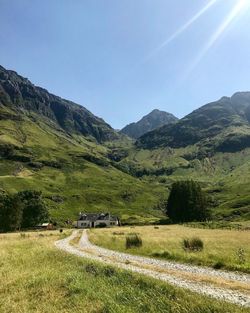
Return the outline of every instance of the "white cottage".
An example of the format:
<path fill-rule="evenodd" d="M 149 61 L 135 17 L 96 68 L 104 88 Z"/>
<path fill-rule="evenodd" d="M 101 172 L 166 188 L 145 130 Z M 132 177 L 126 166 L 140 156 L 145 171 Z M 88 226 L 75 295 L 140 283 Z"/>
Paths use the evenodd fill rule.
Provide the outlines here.
<path fill-rule="evenodd" d="M 76 226 L 78 228 L 85 228 L 100 227 L 104 227 L 119 226 L 120 224 L 118 217 L 110 215 L 110 213 L 83 213 L 81 212 L 77 221 Z"/>

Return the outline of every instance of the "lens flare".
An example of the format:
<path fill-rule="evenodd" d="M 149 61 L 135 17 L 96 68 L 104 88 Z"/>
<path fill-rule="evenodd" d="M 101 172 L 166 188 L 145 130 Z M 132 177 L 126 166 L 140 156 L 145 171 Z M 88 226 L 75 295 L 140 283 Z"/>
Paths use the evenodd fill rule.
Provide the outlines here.
<path fill-rule="evenodd" d="M 178 29 L 168 38 L 157 47 L 148 54 L 143 60 L 143 62 L 145 62 L 152 58 L 155 55 L 162 49 L 170 43 L 179 36 L 193 24 L 197 20 L 212 6 L 218 1 L 216 0 L 213 0 L 209 1 L 205 7 L 204 7 L 199 11 L 189 20 L 183 25 Z"/>
<path fill-rule="evenodd" d="M 239 0 L 232 9 L 223 21 L 212 35 L 193 62 L 189 67 L 186 73 L 185 77 L 196 67 L 211 48 L 236 17 L 238 17 L 241 12 L 249 6 L 250 6 L 250 1 L 246 0 Z"/>

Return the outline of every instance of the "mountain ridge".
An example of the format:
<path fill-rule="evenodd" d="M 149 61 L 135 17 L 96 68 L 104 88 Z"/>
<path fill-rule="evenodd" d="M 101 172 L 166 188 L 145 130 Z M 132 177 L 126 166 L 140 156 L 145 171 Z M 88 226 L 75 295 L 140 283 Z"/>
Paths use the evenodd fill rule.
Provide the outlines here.
<path fill-rule="evenodd" d="M 231 141 L 232 146 L 236 145 L 232 138 L 230 139 L 230 135 L 242 143 L 242 148 L 247 147 L 250 143 L 250 92 L 238 92 L 229 97 L 223 97 L 217 101 L 209 103 L 195 110 L 177 122 L 173 125 L 165 125 L 142 136 L 137 141 L 137 146 L 142 147 L 153 148 L 161 146 L 168 146 L 172 148 L 179 148 L 200 143 L 204 145 L 214 145 L 215 149 L 223 151 L 226 145 L 228 146 Z"/>
<path fill-rule="evenodd" d="M 89 136 L 100 142 L 111 140 L 118 139 L 119 135 L 113 130 L 111 126 L 102 119 L 96 116 L 84 107 L 80 105 L 50 93 L 46 89 L 33 85 L 28 79 L 21 76 L 16 72 L 11 70 L 6 70 L 4 67 L 0 66 L 0 105 L 7 107 L 17 112 L 18 111 L 22 113 L 24 110 L 34 112 L 41 115 L 55 123 L 69 134 L 80 134 L 85 136 Z"/>

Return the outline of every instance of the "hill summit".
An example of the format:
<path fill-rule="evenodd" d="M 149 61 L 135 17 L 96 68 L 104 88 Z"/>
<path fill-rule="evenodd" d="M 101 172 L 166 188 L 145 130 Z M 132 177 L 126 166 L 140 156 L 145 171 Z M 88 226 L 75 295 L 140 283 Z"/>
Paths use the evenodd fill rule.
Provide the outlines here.
<path fill-rule="evenodd" d="M 138 122 L 132 123 L 124 127 L 120 132 L 132 138 L 136 139 L 148 132 L 153 130 L 164 125 L 167 125 L 175 122 L 178 120 L 173 114 L 155 109 L 147 115 L 145 116 L 140 120 Z"/>

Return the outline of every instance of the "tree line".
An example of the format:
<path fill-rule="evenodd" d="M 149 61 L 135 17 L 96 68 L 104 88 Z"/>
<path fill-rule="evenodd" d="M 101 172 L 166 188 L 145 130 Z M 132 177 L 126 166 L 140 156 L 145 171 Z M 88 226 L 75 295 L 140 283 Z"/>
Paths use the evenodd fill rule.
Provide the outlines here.
<path fill-rule="evenodd" d="M 43 200 L 41 192 L 29 190 L 25 190 L 14 194 L 0 194 L 0 232 L 15 231 L 21 229 L 31 228 L 48 219 L 48 215 L 49 216 L 47 207 Z"/>

